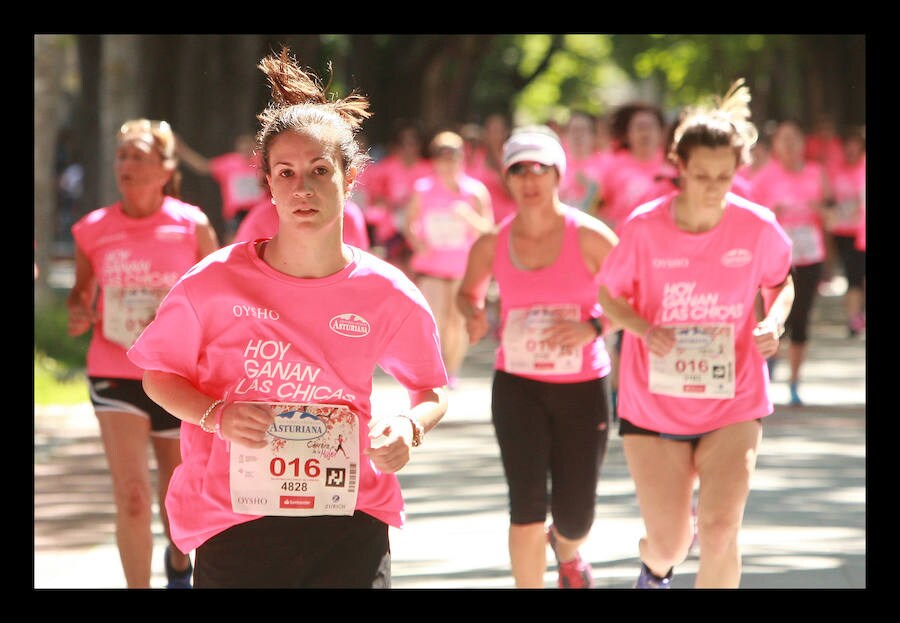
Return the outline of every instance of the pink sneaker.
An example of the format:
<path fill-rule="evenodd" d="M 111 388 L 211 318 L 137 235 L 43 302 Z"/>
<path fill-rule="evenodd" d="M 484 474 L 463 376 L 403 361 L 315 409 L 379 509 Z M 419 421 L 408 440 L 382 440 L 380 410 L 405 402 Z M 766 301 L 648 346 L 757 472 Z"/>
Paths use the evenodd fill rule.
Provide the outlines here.
<path fill-rule="evenodd" d="M 556 553 L 556 538 L 552 523 L 547 532 L 548 542 L 557 559 L 558 571 L 558 584 L 559 588 L 570 588 L 575 589 L 592 588 L 594 584 L 591 565 L 583 560 L 577 551 L 574 560 L 566 562 L 560 562 Z"/>

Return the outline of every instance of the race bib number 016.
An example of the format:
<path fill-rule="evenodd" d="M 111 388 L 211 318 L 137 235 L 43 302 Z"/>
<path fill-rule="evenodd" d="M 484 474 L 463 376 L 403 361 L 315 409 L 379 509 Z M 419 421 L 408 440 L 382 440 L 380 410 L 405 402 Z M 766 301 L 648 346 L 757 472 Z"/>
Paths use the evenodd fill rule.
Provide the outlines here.
<path fill-rule="evenodd" d="M 705 324 L 701 325 L 680 325 L 668 328 L 675 328 L 676 346 L 663 358 L 650 353 L 649 390 L 653 393 L 680 397 L 703 398 L 733 398 L 735 389 L 734 374 L 735 363 L 733 326 L 729 324 Z"/>
<path fill-rule="evenodd" d="M 251 403 L 271 410 L 276 419 L 267 432 L 267 445 L 261 449 L 248 448 L 236 443 L 231 445 L 230 462 L 230 484 L 233 512 L 259 515 L 305 516 L 322 515 L 352 515 L 356 505 L 359 456 L 358 417 L 345 405 L 335 405 L 255 402 Z"/>

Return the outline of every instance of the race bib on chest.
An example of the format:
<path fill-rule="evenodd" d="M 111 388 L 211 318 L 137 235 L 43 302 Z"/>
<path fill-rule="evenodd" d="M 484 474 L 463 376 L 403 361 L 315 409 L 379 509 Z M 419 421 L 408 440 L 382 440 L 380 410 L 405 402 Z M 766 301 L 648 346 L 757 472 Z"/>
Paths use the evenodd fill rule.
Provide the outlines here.
<path fill-rule="evenodd" d="M 233 512 L 246 514 L 294 516 L 335 515 L 352 515 L 356 507 L 359 455 L 359 427 L 357 415 L 344 405 L 252 402 L 273 411 L 275 421 L 267 432 L 267 445 L 262 449 L 248 448 L 236 443 L 231 443 L 230 462 L 230 489 Z"/>
<path fill-rule="evenodd" d="M 513 309 L 508 313 L 502 339 L 505 361 L 505 370 L 510 373 L 550 375 L 576 373 L 582 370 L 582 349 L 548 345 L 543 333 L 557 320 L 579 321 L 580 311 L 578 304 L 563 304 L 527 308 Z"/>
<path fill-rule="evenodd" d="M 153 319 L 160 303 L 167 293 L 169 289 L 138 287 L 106 286 L 104 290 L 103 323 L 103 334 L 105 338 L 127 349 L 131 347 L 144 329 Z"/>
<path fill-rule="evenodd" d="M 439 248 L 460 248 L 466 244 L 467 225 L 463 218 L 453 213 L 445 212 L 432 212 L 424 214 L 424 228 L 425 238 L 431 246 Z"/>
<path fill-rule="evenodd" d="M 809 225 L 784 226 L 784 229 L 791 239 L 793 243 L 792 252 L 792 260 L 795 265 L 802 265 L 821 261 L 824 257 L 824 245 L 820 229 L 815 225 L 807 224 Z"/>
<path fill-rule="evenodd" d="M 857 225 L 859 220 L 859 215 L 858 200 L 854 199 L 849 199 L 837 203 L 835 207 L 835 221 L 834 225 L 838 227 L 853 227 Z"/>
<path fill-rule="evenodd" d="M 674 327 L 676 344 L 664 358 L 649 353 L 649 389 L 652 393 L 680 397 L 721 399 L 734 397 L 735 386 L 734 373 L 735 361 L 733 324 L 704 324 L 700 325 L 679 325 Z"/>

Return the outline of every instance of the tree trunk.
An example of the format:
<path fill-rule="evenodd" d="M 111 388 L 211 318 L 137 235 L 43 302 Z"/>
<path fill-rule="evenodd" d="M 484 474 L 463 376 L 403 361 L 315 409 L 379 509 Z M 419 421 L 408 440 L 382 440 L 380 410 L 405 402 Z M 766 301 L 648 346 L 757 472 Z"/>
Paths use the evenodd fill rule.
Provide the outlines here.
<path fill-rule="evenodd" d="M 138 73 L 136 60 L 139 51 L 137 35 L 110 35 L 104 37 L 101 55 L 101 66 L 99 100 L 100 106 L 100 144 L 99 153 L 100 205 L 107 205 L 117 200 L 119 196 L 114 175 L 114 164 L 116 145 L 116 137 L 119 129 L 125 121 L 144 116 L 140 106 Z"/>
<path fill-rule="evenodd" d="M 83 189 L 80 208 L 80 212 L 74 215 L 75 219 L 100 206 L 100 164 L 99 157 L 101 141 L 100 130 L 100 86 L 102 47 L 102 37 L 98 35 L 78 35 L 77 39 L 80 88 L 73 117 L 75 121 L 75 136 L 79 146 L 80 159 L 84 170 Z"/>
<path fill-rule="evenodd" d="M 35 262 L 40 274 L 35 282 L 35 305 L 40 306 L 50 301 L 51 293 L 48 283 L 52 253 L 56 219 L 57 184 L 55 151 L 59 125 L 64 53 L 64 35 L 34 35 L 35 74 L 34 79 L 34 213 L 34 246 Z"/>

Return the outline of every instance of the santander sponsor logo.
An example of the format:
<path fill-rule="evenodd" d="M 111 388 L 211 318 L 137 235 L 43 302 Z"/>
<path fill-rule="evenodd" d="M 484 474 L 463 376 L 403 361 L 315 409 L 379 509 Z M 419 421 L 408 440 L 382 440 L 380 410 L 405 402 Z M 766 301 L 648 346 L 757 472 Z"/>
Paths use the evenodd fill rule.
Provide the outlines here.
<path fill-rule="evenodd" d="M 752 253 L 747 249 L 736 248 L 730 250 L 723 254 L 721 261 L 722 265 L 726 267 L 739 267 L 747 265 L 752 259 Z"/>
<path fill-rule="evenodd" d="M 371 329 L 369 322 L 356 314 L 348 313 L 335 316 L 329 322 L 330 329 L 334 332 L 345 337 L 358 338 L 368 335 Z"/>

